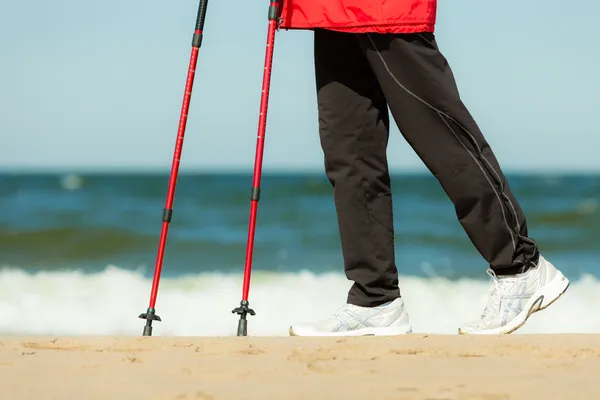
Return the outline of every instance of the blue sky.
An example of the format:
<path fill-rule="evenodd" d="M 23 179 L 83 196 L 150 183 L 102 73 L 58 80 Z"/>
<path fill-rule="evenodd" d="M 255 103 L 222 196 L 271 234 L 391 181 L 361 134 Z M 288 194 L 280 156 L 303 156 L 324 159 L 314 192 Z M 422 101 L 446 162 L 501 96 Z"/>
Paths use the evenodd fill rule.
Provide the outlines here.
<path fill-rule="evenodd" d="M 5 3 L 0 16 L 0 169 L 70 169 L 91 168 L 162 169 L 168 171 L 170 167 L 190 50 L 190 43 L 198 2 L 190 0 L 168 1 L 151 0 L 139 1 L 106 0 L 98 2 L 22 0 Z M 571 6 L 563 0 L 490 2 L 478 0 L 443 0 L 439 3 L 437 39 L 456 75 L 461 95 L 486 135 L 505 170 L 600 170 L 600 130 L 596 115 L 600 101 L 600 51 L 598 46 L 600 2 L 582 0 Z M 251 169 L 253 165 L 267 25 L 267 0 L 209 0 L 204 42 L 201 48 L 182 160 L 182 169 Z M 322 169 L 322 155 L 318 140 L 312 59 L 312 33 L 280 30 L 277 34 L 266 144 L 265 169 Z M 425 169 L 394 127 L 389 149 L 391 169 Z"/>

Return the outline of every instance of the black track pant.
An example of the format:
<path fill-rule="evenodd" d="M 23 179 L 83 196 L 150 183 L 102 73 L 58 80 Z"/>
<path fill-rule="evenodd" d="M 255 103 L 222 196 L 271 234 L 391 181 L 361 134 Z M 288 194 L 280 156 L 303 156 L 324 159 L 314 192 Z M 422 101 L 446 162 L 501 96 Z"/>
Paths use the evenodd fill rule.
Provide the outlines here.
<path fill-rule="evenodd" d="M 356 34 L 317 30 L 315 34 L 315 58 L 320 138 L 325 157 L 326 173 L 333 186 L 346 275 L 354 283 L 348 295 L 348 302 L 360 306 L 375 306 L 400 297 L 394 253 L 394 234 L 390 180 L 386 155 L 389 133 L 388 105 L 401 133 L 427 167 L 436 177 L 454 205 L 458 219 L 476 248 L 498 274 L 517 273 L 537 263 L 538 253 L 535 242 L 528 238 L 525 217 L 506 180 L 496 158 L 477 125 L 461 100 L 449 64 L 439 51 L 432 33 L 402 35 Z"/>

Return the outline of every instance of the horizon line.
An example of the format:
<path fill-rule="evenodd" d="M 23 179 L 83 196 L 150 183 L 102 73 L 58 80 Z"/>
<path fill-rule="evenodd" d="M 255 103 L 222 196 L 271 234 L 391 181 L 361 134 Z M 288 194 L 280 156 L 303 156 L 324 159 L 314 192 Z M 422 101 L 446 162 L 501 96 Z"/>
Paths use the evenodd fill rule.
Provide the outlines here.
<path fill-rule="evenodd" d="M 0 175 L 18 175 L 22 174 L 43 175 L 108 175 L 117 174 L 156 175 L 168 175 L 171 171 L 170 166 L 162 167 L 104 167 L 59 166 L 55 167 L 0 167 Z M 503 168 L 503 172 L 508 175 L 595 175 L 600 174 L 600 167 L 596 168 L 559 168 L 555 169 L 545 168 Z M 179 175 L 253 175 L 253 167 L 241 168 L 233 167 L 229 168 L 191 167 L 179 167 Z M 307 167 L 303 168 L 283 167 L 264 167 L 262 173 L 266 175 L 283 175 L 290 174 L 313 175 L 325 175 L 324 168 Z M 390 174 L 413 175 L 433 175 L 424 165 L 417 167 L 400 167 L 390 168 Z"/>

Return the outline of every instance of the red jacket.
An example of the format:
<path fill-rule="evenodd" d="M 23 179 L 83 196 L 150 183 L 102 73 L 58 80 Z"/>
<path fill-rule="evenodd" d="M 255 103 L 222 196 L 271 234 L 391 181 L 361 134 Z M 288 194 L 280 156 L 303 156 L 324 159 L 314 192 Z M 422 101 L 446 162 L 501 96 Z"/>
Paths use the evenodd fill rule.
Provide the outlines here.
<path fill-rule="evenodd" d="M 437 0 L 283 0 L 280 24 L 280 29 L 306 29 L 323 28 L 340 31 L 359 33 L 369 32 L 388 33 L 398 33 L 433 32 L 436 20 Z"/>

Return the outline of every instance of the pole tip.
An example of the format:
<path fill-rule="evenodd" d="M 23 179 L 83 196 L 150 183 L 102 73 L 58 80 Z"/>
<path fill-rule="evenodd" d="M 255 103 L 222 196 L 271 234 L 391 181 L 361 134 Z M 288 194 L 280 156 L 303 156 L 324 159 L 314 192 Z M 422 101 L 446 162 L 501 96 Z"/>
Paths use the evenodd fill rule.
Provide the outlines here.
<path fill-rule="evenodd" d="M 238 323 L 237 334 L 237 336 L 247 336 L 247 325 L 248 321 L 245 319 L 240 319 Z"/>

